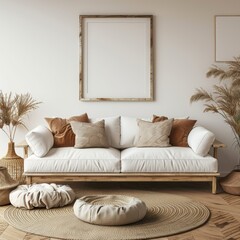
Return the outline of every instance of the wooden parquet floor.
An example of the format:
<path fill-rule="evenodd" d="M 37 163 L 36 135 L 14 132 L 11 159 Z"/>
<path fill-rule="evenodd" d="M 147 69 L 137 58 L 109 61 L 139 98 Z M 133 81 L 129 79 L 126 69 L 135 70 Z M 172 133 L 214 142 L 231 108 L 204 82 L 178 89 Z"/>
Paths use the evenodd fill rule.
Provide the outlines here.
<path fill-rule="evenodd" d="M 225 193 L 220 189 L 218 189 L 218 194 L 214 195 L 211 192 L 211 187 L 206 183 L 134 183 L 78 183 L 77 188 L 87 188 L 92 186 L 101 185 L 101 187 L 107 188 L 114 184 L 118 187 L 136 189 L 145 189 L 162 192 L 176 194 L 188 197 L 198 201 L 206 205 L 211 210 L 211 216 L 208 222 L 200 228 L 181 234 L 157 239 L 155 240 L 229 240 L 240 240 L 240 196 L 236 196 Z M 53 238 L 35 235 L 17 230 L 6 223 L 3 218 L 3 213 L 6 206 L 0 208 L 0 240 L 57 240 Z M 76 184 L 71 186 L 75 189 Z"/>

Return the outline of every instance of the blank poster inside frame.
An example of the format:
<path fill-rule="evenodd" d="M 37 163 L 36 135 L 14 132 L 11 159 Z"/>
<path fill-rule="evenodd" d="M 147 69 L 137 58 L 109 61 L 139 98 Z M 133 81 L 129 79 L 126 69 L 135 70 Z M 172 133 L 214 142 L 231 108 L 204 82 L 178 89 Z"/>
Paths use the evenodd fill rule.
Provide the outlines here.
<path fill-rule="evenodd" d="M 215 18 L 215 61 L 218 62 L 226 62 L 235 60 L 232 58 L 240 56 L 240 15 L 216 15 Z"/>
<path fill-rule="evenodd" d="M 132 15 L 128 16 L 110 15 L 105 16 L 99 15 L 82 15 L 80 18 L 80 101 L 153 101 L 153 68 L 152 45 L 152 24 L 153 19 L 152 15 Z"/>

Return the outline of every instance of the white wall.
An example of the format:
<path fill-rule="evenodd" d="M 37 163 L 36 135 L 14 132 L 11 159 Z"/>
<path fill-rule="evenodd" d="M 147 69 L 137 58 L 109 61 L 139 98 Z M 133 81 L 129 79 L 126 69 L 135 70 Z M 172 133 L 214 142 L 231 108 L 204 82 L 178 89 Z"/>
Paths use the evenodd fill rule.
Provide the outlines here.
<path fill-rule="evenodd" d="M 233 135 L 229 128 L 219 116 L 209 113 L 202 113 L 203 107 L 201 103 L 190 105 L 189 99 L 196 87 L 202 87 L 210 89 L 215 80 L 206 80 L 205 74 L 210 65 L 214 63 L 214 15 L 221 14 L 240 14 L 240 0 L 105 0 L 0 0 L 0 89 L 6 92 L 10 91 L 20 93 L 30 92 L 35 99 L 43 102 L 38 110 L 31 113 L 25 123 L 30 129 L 40 124 L 45 124 L 44 116 L 55 116 L 66 117 L 87 112 L 90 117 L 119 115 L 136 116 L 150 116 L 154 113 L 172 117 L 177 116 L 189 116 L 215 133 L 218 139 L 226 143 L 227 148 L 219 151 L 220 167 L 221 172 L 229 172 L 237 161 L 237 152 L 233 145 Z M 154 56 L 155 102 L 79 102 L 79 17 L 82 14 L 154 14 Z M 1 131 L 0 136 L 0 155 L 2 156 L 6 150 L 7 140 Z M 16 142 L 23 138 L 27 131 L 20 128 L 16 138 Z"/>

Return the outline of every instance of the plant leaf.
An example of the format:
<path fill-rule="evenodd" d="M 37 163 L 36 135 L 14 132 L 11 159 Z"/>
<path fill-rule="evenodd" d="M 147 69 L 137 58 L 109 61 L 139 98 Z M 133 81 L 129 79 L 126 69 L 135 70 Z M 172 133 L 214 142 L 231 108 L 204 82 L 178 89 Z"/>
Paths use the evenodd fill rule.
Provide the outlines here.
<path fill-rule="evenodd" d="M 192 102 L 201 101 L 199 100 L 207 102 L 209 101 L 212 101 L 213 97 L 212 99 L 212 95 L 205 90 L 201 88 L 197 88 L 199 89 L 196 89 L 196 93 L 195 94 L 191 96 L 190 100 L 191 104 Z"/>

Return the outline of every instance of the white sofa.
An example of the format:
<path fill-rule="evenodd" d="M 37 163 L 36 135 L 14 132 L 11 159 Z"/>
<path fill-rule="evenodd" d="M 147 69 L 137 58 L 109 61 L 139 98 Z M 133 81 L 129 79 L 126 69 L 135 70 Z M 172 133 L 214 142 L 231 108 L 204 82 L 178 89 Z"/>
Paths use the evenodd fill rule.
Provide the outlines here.
<path fill-rule="evenodd" d="M 176 181 L 207 181 L 212 183 L 212 192 L 216 194 L 216 177 L 219 176 L 218 169 L 218 162 L 216 156 L 216 149 L 222 145 L 213 143 L 215 138 L 213 133 L 202 127 L 198 126 L 193 128 L 188 136 L 188 143 L 190 147 L 134 147 L 134 139 L 138 132 L 137 118 L 129 117 L 109 117 L 105 119 L 105 129 L 110 148 L 87 148 L 79 149 L 72 147 L 68 147 L 52 148 L 53 144 L 52 134 L 46 127 L 40 126 L 27 133 L 26 140 L 33 153 L 24 160 L 24 174 L 29 184 L 35 182 L 52 182 L 75 181 Z M 214 147 L 214 157 L 208 154 L 211 145 Z M 101 119 L 91 119 L 92 123 Z M 26 152 L 28 146 L 24 145 Z"/>

